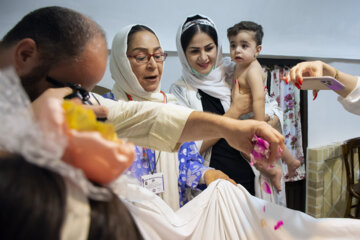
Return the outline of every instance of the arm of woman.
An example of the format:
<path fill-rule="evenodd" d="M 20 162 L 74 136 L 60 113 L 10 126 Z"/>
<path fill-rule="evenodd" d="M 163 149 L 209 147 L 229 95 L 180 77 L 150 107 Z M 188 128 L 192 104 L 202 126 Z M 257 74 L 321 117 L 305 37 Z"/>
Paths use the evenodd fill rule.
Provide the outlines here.
<path fill-rule="evenodd" d="M 338 71 L 337 69 L 321 61 L 309 61 L 305 62 L 302 62 L 293 67 L 288 74 L 285 79 L 286 83 L 292 82 L 300 87 L 302 84 L 302 78 L 308 76 L 312 76 L 316 77 L 323 76 L 329 76 L 333 77 L 343 84 L 345 88 L 341 90 L 335 91 L 337 94 L 344 98 L 350 93 L 354 90 L 357 84 L 357 77 L 343 72 Z"/>
<path fill-rule="evenodd" d="M 238 83 L 237 85 L 236 83 L 232 90 L 232 101 L 231 105 L 229 109 L 223 116 L 229 117 L 234 119 L 238 119 L 241 115 L 246 114 L 252 111 L 251 99 L 251 95 L 246 93 L 241 93 Z M 200 153 L 203 154 L 206 150 L 214 145 L 218 142 L 220 138 L 214 138 L 216 139 L 212 139 L 204 140 L 201 146 Z"/>
<path fill-rule="evenodd" d="M 216 170 L 212 168 L 203 166 L 204 158 L 200 155 L 194 142 L 187 142 L 181 146 L 178 154 L 179 158 L 179 167 L 180 171 L 179 178 L 179 185 L 183 188 L 186 186 L 193 189 L 199 189 L 199 184 L 205 183 L 207 187 L 211 182 L 212 182 L 218 179 L 223 179 L 227 180 L 236 185 L 235 181 L 230 178 L 226 174 L 219 170 Z M 187 183 L 183 183 L 185 178 Z"/>

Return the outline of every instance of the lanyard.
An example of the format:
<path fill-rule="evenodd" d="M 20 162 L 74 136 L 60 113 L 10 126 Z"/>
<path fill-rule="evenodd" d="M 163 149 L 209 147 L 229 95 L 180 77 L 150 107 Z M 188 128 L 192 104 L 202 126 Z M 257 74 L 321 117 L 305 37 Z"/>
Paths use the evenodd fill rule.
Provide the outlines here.
<path fill-rule="evenodd" d="M 166 94 L 162 91 L 160 91 L 160 94 L 161 92 L 164 97 L 163 103 L 167 103 L 167 98 Z M 132 101 L 133 99 L 130 94 L 126 93 L 127 97 L 129 101 Z"/>
<path fill-rule="evenodd" d="M 152 151 L 149 149 L 147 149 L 143 147 L 143 156 L 146 160 L 147 159 L 151 174 L 154 174 L 156 167 L 157 164 L 161 153 L 161 151 L 159 151 L 159 154 L 157 158 L 154 152 L 155 164 L 155 169 L 152 168 L 152 165 L 149 156 L 148 151 Z M 159 91 L 163 94 L 164 98 L 163 103 L 167 103 L 167 98 L 166 94 L 162 91 Z M 130 94 L 126 93 L 128 100 L 131 101 L 133 100 Z"/>
<path fill-rule="evenodd" d="M 151 174 L 155 174 L 154 173 L 156 169 L 157 164 L 160 157 L 161 151 L 159 151 L 159 153 L 157 157 L 156 156 L 154 151 L 155 169 L 152 168 L 152 166 L 149 156 L 148 151 L 151 151 L 151 149 L 148 149 L 143 147 L 142 150 L 143 148 L 143 158 L 148 161 L 148 163 L 150 170 Z"/>

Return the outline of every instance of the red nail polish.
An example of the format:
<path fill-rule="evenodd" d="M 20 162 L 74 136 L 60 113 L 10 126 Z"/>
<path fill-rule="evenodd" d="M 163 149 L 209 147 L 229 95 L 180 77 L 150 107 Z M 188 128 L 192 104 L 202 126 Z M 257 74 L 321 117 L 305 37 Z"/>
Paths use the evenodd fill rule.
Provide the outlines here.
<path fill-rule="evenodd" d="M 318 94 L 318 92 L 315 92 L 314 94 L 313 101 L 317 98 Z"/>
<path fill-rule="evenodd" d="M 293 84 L 300 90 L 301 88 L 299 84 L 297 83 Z"/>
<path fill-rule="evenodd" d="M 303 82 L 303 79 L 302 78 L 298 78 L 298 81 L 301 86 Z"/>
<path fill-rule="evenodd" d="M 235 85 L 237 83 L 237 79 L 235 77 L 234 82 L 235 80 Z"/>
<path fill-rule="evenodd" d="M 289 84 L 289 80 L 290 79 L 286 78 L 285 79 L 286 84 Z"/>

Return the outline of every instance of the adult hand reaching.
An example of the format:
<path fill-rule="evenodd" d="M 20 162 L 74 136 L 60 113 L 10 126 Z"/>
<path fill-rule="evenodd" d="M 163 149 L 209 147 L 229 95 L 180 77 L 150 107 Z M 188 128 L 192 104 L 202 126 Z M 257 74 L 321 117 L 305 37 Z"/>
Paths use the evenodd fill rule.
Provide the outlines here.
<path fill-rule="evenodd" d="M 349 93 L 353 91 L 356 86 L 357 82 L 357 77 L 339 71 L 335 68 L 321 61 L 308 61 L 306 62 L 302 62 L 293 67 L 286 76 L 283 80 L 287 83 L 293 83 L 296 87 L 300 89 L 303 81 L 303 77 L 311 76 L 315 77 L 326 76 L 330 76 L 334 78 L 340 82 L 345 86 L 343 90 L 334 91 L 342 97 L 346 97 Z M 313 91 L 314 99 L 317 97 L 317 91 Z"/>
<path fill-rule="evenodd" d="M 209 186 L 210 183 L 216 180 L 221 179 L 227 180 L 231 182 L 232 184 L 237 185 L 236 182 L 227 175 L 221 171 L 220 170 L 212 169 L 208 169 L 204 174 L 204 180 L 207 186 Z"/>
<path fill-rule="evenodd" d="M 275 163 L 278 159 L 278 153 L 279 147 L 284 150 L 285 146 L 284 141 L 284 137 L 275 129 L 266 123 L 261 121 L 251 120 L 243 120 L 234 125 L 237 128 L 226 134 L 225 138 L 231 146 L 248 155 L 250 155 L 253 148 L 252 140 L 254 135 L 262 138 L 267 141 L 270 145 L 270 155 L 268 160 L 270 164 Z"/>
<path fill-rule="evenodd" d="M 182 134 L 179 139 L 179 143 L 194 140 L 220 138 L 225 138 L 230 145 L 234 148 L 249 155 L 253 147 L 252 140 L 254 134 L 269 142 L 271 154 L 270 152 L 269 162 L 274 163 L 277 159 L 279 145 L 283 150 L 285 147 L 284 142 L 284 138 L 280 133 L 265 122 L 253 120 L 237 120 L 226 117 L 208 113 L 194 111 L 190 115 L 184 127 Z"/>
<path fill-rule="evenodd" d="M 233 88 L 232 91 L 232 100 L 231 105 L 228 112 L 226 112 L 224 116 L 230 117 L 236 119 L 237 119 L 242 115 L 252 112 L 252 101 L 251 94 L 249 93 L 245 93 L 240 90 L 239 85 L 240 84 L 236 83 Z"/>

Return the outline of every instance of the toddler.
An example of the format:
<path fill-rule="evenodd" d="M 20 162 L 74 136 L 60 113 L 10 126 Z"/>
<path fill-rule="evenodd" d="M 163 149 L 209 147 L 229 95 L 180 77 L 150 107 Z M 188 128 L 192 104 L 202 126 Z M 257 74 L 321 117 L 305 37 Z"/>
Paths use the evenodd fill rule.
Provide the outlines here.
<path fill-rule="evenodd" d="M 234 74 L 235 84 L 237 84 L 242 92 L 251 94 L 252 98 L 252 105 L 253 113 L 248 114 L 246 118 L 253 118 L 260 121 L 265 121 L 265 82 L 266 76 L 257 58 L 262 48 L 262 43 L 263 33 L 261 25 L 248 21 L 243 21 L 229 28 L 227 31 L 227 35 L 230 43 L 230 54 L 231 58 L 236 64 Z M 281 186 L 280 182 L 282 174 L 281 168 L 277 166 L 270 168 L 266 166 L 259 166 L 260 172 L 269 178 L 271 182 L 278 191 L 281 191 Z M 282 158 L 288 167 L 288 176 L 291 177 L 295 175 L 297 169 L 300 165 L 300 161 L 296 159 L 291 155 L 290 151 L 287 148 L 283 150 L 283 158 Z"/>

